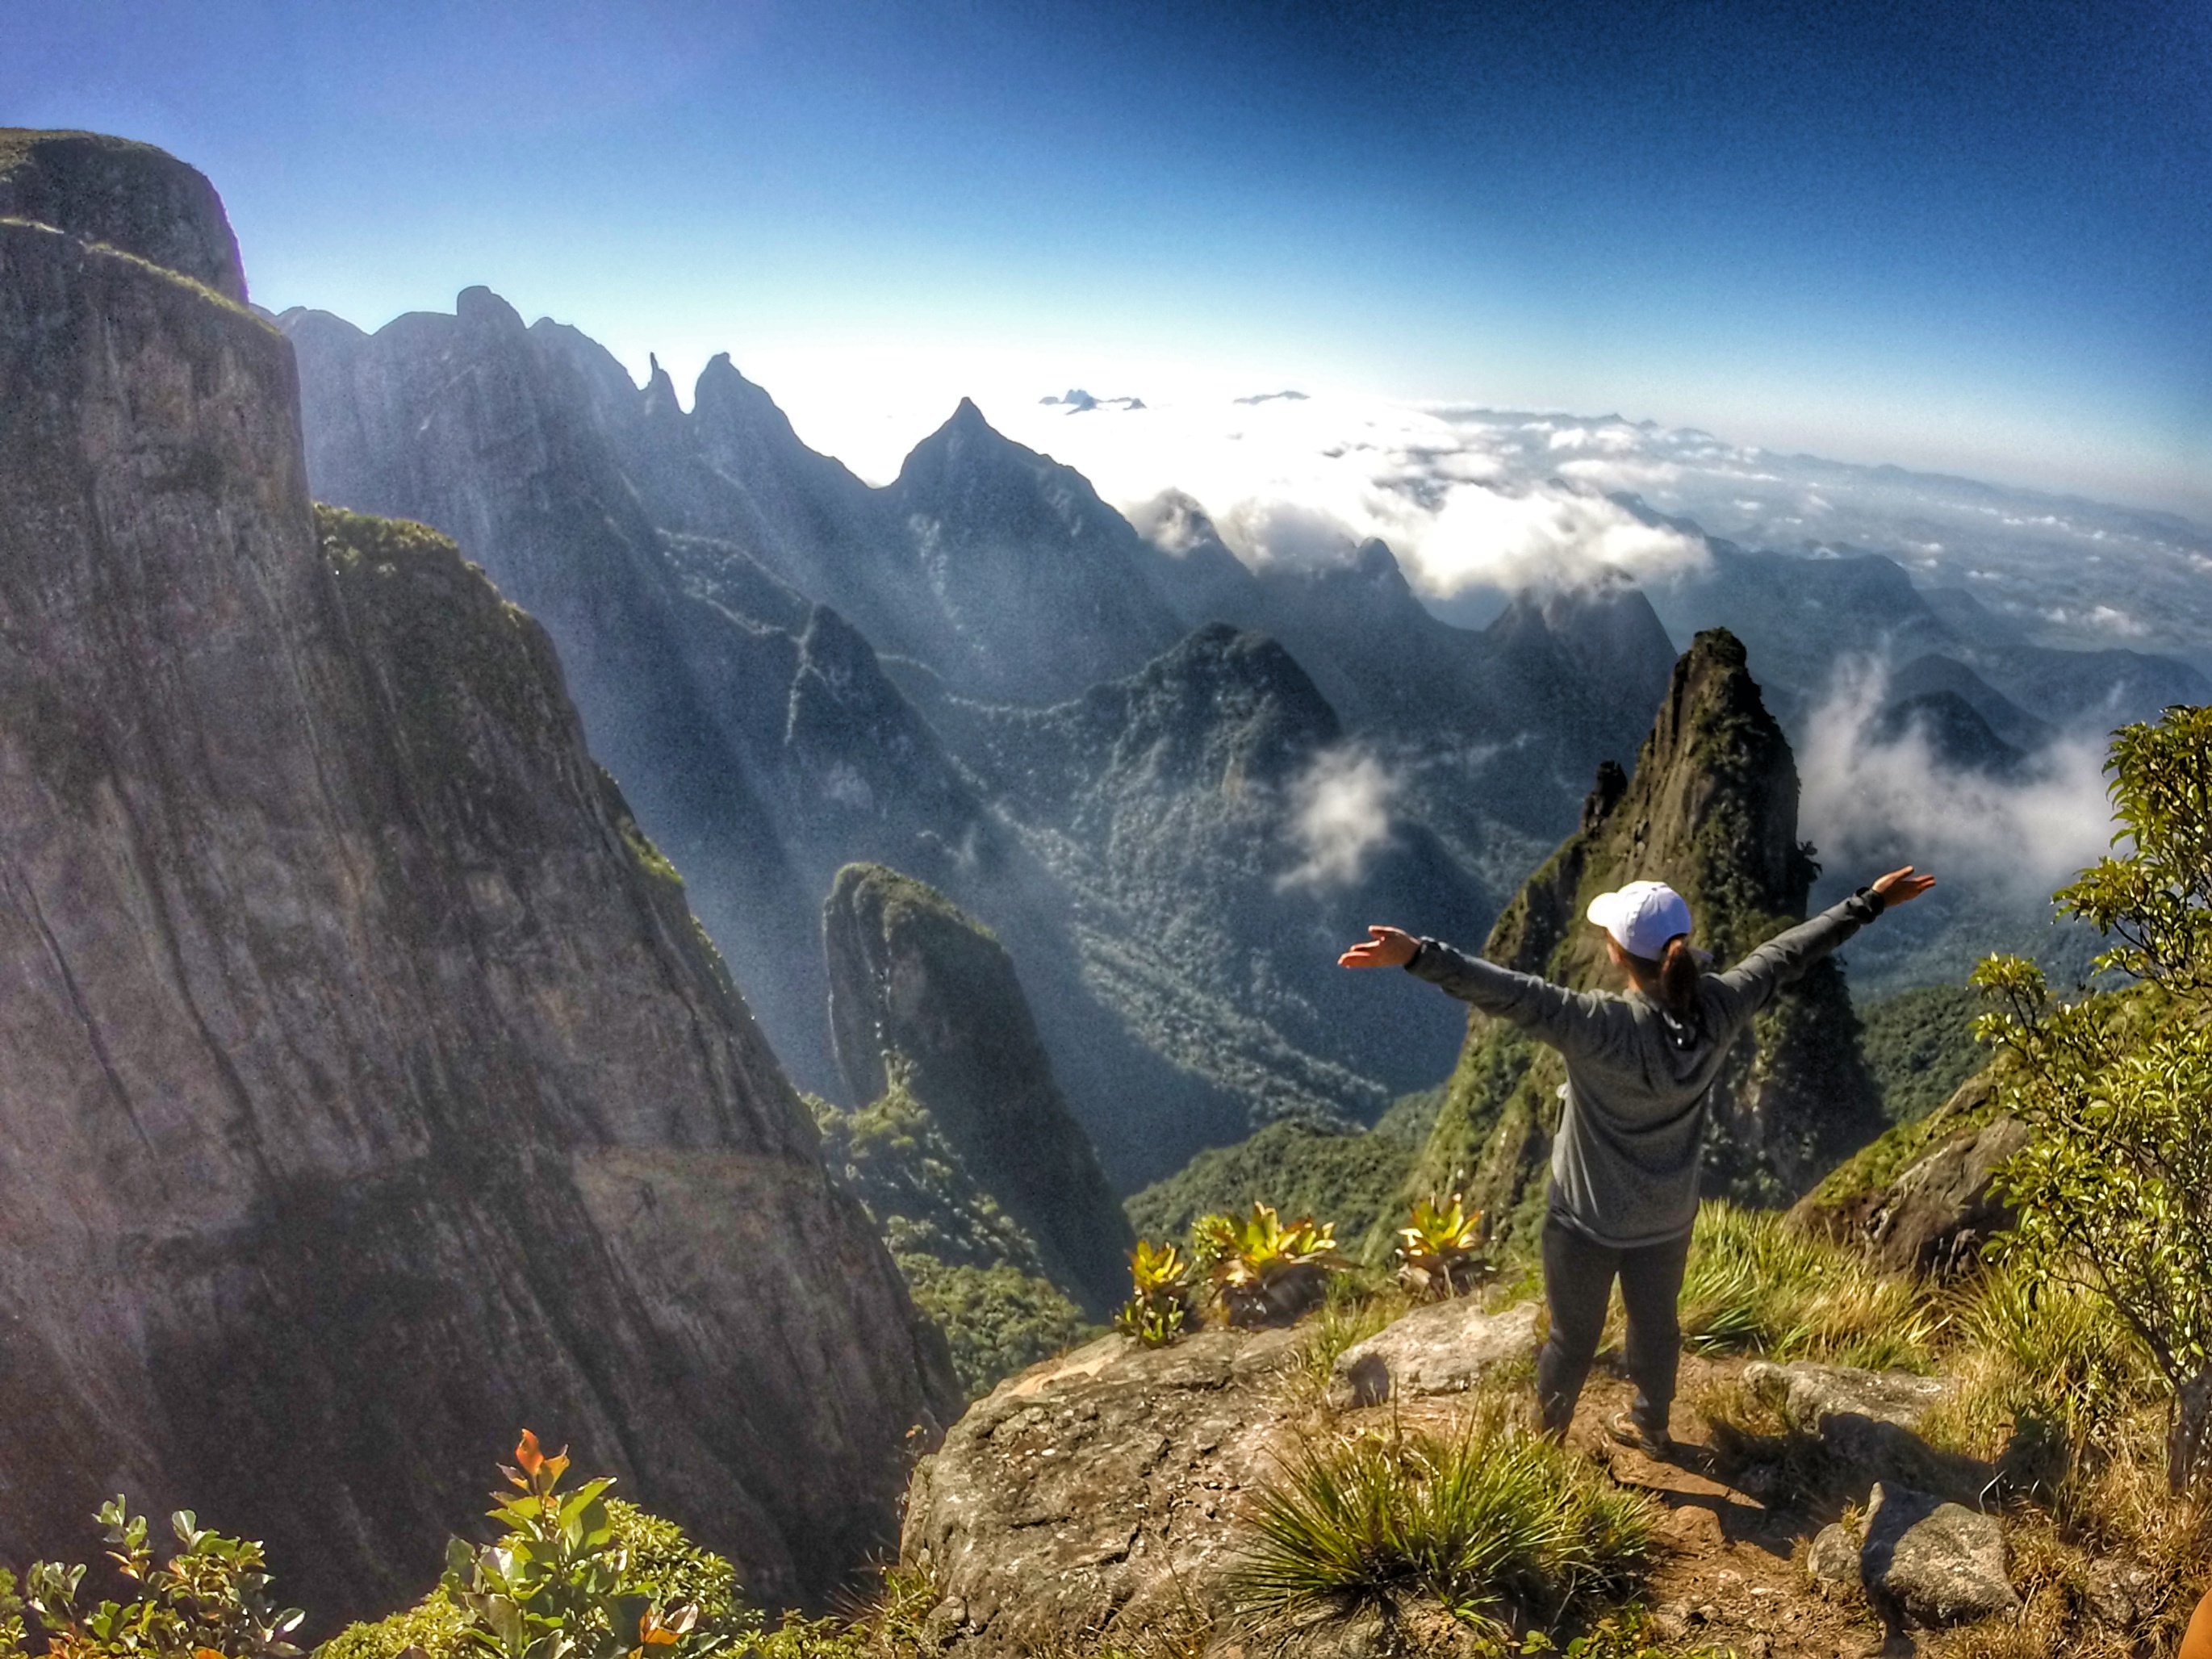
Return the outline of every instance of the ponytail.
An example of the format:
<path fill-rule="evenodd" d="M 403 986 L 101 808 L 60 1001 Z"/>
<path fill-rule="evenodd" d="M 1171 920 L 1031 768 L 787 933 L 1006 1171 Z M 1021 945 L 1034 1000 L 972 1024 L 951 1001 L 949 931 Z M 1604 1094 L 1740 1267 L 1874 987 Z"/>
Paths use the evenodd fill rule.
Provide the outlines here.
<path fill-rule="evenodd" d="M 1658 965 L 1657 981 L 1661 1006 L 1678 1021 L 1688 1022 L 1696 1012 L 1701 969 L 1685 934 L 1677 934 L 1668 941 Z"/>

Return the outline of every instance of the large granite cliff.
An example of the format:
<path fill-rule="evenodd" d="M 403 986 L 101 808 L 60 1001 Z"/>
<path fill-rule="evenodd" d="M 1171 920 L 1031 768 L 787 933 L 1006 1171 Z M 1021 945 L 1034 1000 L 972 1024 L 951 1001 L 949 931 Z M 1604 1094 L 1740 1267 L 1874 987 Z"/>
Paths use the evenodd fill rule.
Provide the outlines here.
<path fill-rule="evenodd" d="M 0 222 L 0 1559 L 76 1549 L 91 1507 L 112 1491 L 266 1539 L 285 1584 L 325 1618 L 391 1605 L 435 1572 L 443 1538 L 477 1509 L 488 1463 L 526 1423 L 733 1556 L 763 1596 L 822 1596 L 891 1531 L 907 1430 L 956 1400 L 940 1339 L 917 1322 L 891 1261 L 818 1162 L 814 1128 L 614 783 L 592 761 L 546 635 L 432 532 L 309 508 L 291 348 L 217 284 L 150 263 L 166 243 L 70 219 L 69 193 L 45 198 L 63 223 Z M 201 204 L 185 247 L 228 245 L 212 191 L 152 192 Z"/>
<path fill-rule="evenodd" d="M 1789 745 L 1747 671 L 1744 647 L 1723 629 L 1699 634 L 1680 661 L 1631 778 L 1616 767 L 1601 769 L 1579 826 L 1504 908 L 1482 950 L 1490 961 L 1579 988 L 1619 987 L 1599 931 L 1583 920 L 1589 899 L 1633 878 L 1664 879 L 1686 896 L 1698 921 L 1694 940 L 1725 964 L 1802 918 L 1817 866 L 1797 838 L 1797 777 Z M 1882 1127 L 1877 1091 L 1858 1048 L 1858 1026 L 1839 964 L 1832 958 L 1820 964 L 1759 1018 L 1715 1087 L 1705 1189 L 1710 1194 L 1764 1205 L 1790 1200 Z M 1408 1185 L 1415 1194 L 1460 1189 L 1510 1229 L 1538 1220 L 1563 1072 L 1556 1055 L 1501 1022 L 1474 1012 L 1437 1124 Z"/>

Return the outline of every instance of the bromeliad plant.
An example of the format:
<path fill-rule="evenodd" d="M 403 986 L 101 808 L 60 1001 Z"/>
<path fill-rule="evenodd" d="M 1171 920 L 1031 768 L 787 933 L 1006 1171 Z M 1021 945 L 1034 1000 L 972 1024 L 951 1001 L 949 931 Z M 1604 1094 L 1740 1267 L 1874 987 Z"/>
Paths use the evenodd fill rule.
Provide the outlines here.
<path fill-rule="evenodd" d="M 177 1511 L 170 1521 L 179 1547 L 167 1562 L 156 1564 L 144 1516 L 132 1516 L 120 1494 L 97 1512 L 116 1569 L 145 1593 L 131 1601 L 102 1601 L 94 1609 L 80 1609 L 76 1599 L 86 1568 L 54 1562 L 34 1563 L 27 1572 L 20 1600 L 9 1575 L 0 1571 L 0 1659 L 19 1659 L 27 1653 L 25 1610 L 38 1620 L 49 1659 L 296 1659 L 301 1650 L 287 1639 L 305 1618 L 302 1611 L 274 1607 L 261 1544 L 200 1529 L 191 1510 Z"/>
<path fill-rule="evenodd" d="M 1191 1261 L 1171 1243 L 1157 1245 L 1140 1239 L 1131 1256 L 1133 1297 L 1115 1313 L 1113 1328 L 1151 1349 L 1166 1346 L 1179 1334 L 1191 1313 L 1194 1291 Z"/>
<path fill-rule="evenodd" d="M 470 1620 L 461 1636 L 465 1646 L 489 1659 L 623 1659 L 623 1656 L 655 1656 L 655 1659 L 699 1659 L 726 1644 L 726 1637 L 693 1634 L 699 1611 L 693 1604 L 666 1610 L 654 1602 L 635 1579 L 628 1550 L 618 1543 L 605 1494 L 614 1482 L 603 1477 L 564 1494 L 558 1485 L 570 1462 L 566 1453 L 544 1455 L 534 1433 L 526 1430 L 515 1451 L 515 1466 L 502 1469 L 514 1492 L 495 1494 L 490 1517 L 506 1528 L 499 1542 L 478 1548 L 456 1538 L 449 1544 L 443 1589 Z"/>
<path fill-rule="evenodd" d="M 1465 1211 L 1461 1195 L 1455 1194 L 1447 1200 L 1427 1199 L 1414 1201 L 1408 1224 L 1397 1232 L 1398 1276 L 1401 1285 L 1416 1297 L 1449 1297 L 1466 1294 L 1495 1271 L 1487 1254 L 1484 1212 Z"/>
<path fill-rule="evenodd" d="M 1290 1322 L 1322 1300 L 1329 1274 L 1349 1265 L 1336 1249 L 1333 1223 L 1316 1224 L 1309 1217 L 1285 1224 L 1273 1206 L 1255 1201 L 1249 1217 L 1215 1214 L 1201 1217 L 1193 1224 L 1192 1239 L 1199 1266 L 1207 1273 L 1229 1325 L 1242 1327 Z"/>

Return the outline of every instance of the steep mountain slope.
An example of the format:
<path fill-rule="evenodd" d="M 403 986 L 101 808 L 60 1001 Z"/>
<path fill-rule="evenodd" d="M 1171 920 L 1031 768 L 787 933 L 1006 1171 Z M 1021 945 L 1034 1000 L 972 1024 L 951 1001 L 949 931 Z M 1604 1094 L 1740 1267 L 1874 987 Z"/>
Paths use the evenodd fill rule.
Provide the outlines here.
<path fill-rule="evenodd" d="M 1506 907 L 1483 949 L 1489 960 L 1581 988 L 1616 984 L 1598 932 L 1582 920 L 1589 898 L 1632 878 L 1666 879 L 1690 901 L 1700 946 L 1729 962 L 1802 916 L 1815 866 L 1796 838 L 1797 781 L 1790 748 L 1747 670 L 1745 647 L 1723 630 L 1702 633 L 1676 665 L 1670 690 L 1630 779 L 1604 775 L 1585 808 L 1583 823 Z M 1883 1127 L 1878 1091 L 1858 1051 L 1859 1030 L 1838 964 L 1823 962 L 1759 1018 L 1716 1088 L 1706 1190 L 1760 1204 L 1789 1200 Z M 1464 1190 L 1473 1202 L 1518 1229 L 1539 1219 L 1550 1139 L 1564 1075 L 1556 1054 L 1479 1012 L 1469 1016 L 1466 1042 L 1435 1130 L 1408 1184 L 1414 1194 Z"/>
<path fill-rule="evenodd" d="M 840 872 L 825 905 L 823 931 L 837 1056 L 852 1097 L 873 1103 L 896 1087 L 930 1115 L 975 1179 L 1036 1242 L 1045 1270 L 1102 1317 L 1125 1293 L 1130 1232 L 1089 1140 L 1068 1109 L 1009 959 L 998 940 L 927 885 L 882 866 L 854 865 Z"/>
<path fill-rule="evenodd" d="M 387 1606 L 436 1571 L 441 1540 L 477 1502 L 484 1460 L 526 1423 L 621 1474 L 627 1489 L 733 1555 L 763 1595 L 824 1595 L 891 1528 L 906 1429 L 956 1401 L 945 1360 L 858 1207 L 827 1180 L 812 1126 L 611 781 L 592 763 L 547 637 L 441 538 L 417 528 L 309 511 L 291 349 L 224 293 L 107 246 L 228 246 L 213 193 L 173 191 L 175 163 L 135 151 L 153 179 L 102 199 L 192 200 L 197 227 L 0 224 L 0 1558 L 76 1551 L 84 1515 L 118 1486 L 153 1511 L 191 1504 L 212 1523 L 264 1538 L 287 1586 L 330 1616 Z"/>
<path fill-rule="evenodd" d="M 623 781 L 641 820 L 687 878 L 702 918 L 728 957 L 786 1064 L 807 1087 L 836 1092 L 818 958 L 793 956 L 787 941 L 817 927 L 819 898 L 837 866 L 854 858 L 881 859 L 936 881 L 999 870 L 1011 850 L 927 729 L 878 669 L 872 647 L 852 626 L 735 547 L 696 538 L 665 543 L 600 422 L 628 412 L 577 341 L 556 334 L 556 351 L 488 290 L 469 289 L 453 317 L 416 313 L 368 337 L 327 313 L 292 312 L 283 320 L 301 354 L 311 472 L 325 496 L 349 506 L 419 520 L 459 537 L 506 592 L 541 619 L 555 639 L 595 750 Z M 635 418 L 647 428 L 676 413 L 672 396 Z M 624 441 L 634 459 L 653 448 L 633 434 Z"/>
<path fill-rule="evenodd" d="M 1133 1098 L 1127 1106 L 1146 1150 L 1143 1179 L 1166 1173 L 1200 1146 L 1234 1138 L 1268 1118 L 1291 1115 L 1333 1123 L 1373 1121 L 1395 1093 L 1432 1081 L 1449 1062 L 1449 1036 L 1334 969 L 1342 940 L 1378 914 L 1419 915 L 1435 929 L 1480 928 L 1493 909 L 1486 892 L 1419 822 L 1391 812 L 1381 779 L 1349 748 L 1334 713 L 1292 658 L 1275 641 L 1218 623 L 1200 629 L 1139 672 L 1048 709 L 1022 709 L 941 699 L 929 714 L 1037 854 L 1078 897 L 1078 939 L 1085 977 L 1152 1046 L 1245 1103 L 1237 1119 L 1200 1123 L 1166 1103 Z"/>
<path fill-rule="evenodd" d="M 1154 504 L 1146 520 L 1156 556 L 1150 574 L 1188 626 L 1223 621 L 1276 638 L 1307 671 L 1351 732 L 1398 758 L 1409 796 L 1429 823 L 1479 868 L 1510 867 L 1511 881 L 1572 823 L 1575 805 L 1596 765 L 1631 755 L 1668 683 L 1676 651 L 1643 592 L 1627 584 L 1523 594 L 1480 633 L 1442 623 L 1418 599 L 1387 545 L 1370 540 L 1347 562 L 1243 568 L 1195 503 L 1171 497 Z"/>

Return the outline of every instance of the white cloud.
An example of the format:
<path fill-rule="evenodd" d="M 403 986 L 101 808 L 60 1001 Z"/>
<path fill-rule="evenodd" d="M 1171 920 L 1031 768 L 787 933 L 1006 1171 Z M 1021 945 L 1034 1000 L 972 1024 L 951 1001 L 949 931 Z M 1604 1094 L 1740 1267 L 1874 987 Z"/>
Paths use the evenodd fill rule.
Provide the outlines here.
<path fill-rule="evenodd" d="M 2061 740 L 2034 756 L 2015 775 L 2000 775 L 1952 767 L 1938 757 L 1917 725 L 1888 741 L 1879 736 L 1879 713 L 1886 695 L 1887 675 L 1879 666 L 1859 663 L 1843 675 L 1829 698 L 1806 720 L 1798 757 L 1802 784 L 1801 826 L 1832 865 L 1875 856 L 1901 856 L 1926 869 L 2002 890 L 2025 900 L 2043 897 L 2107 850 L 2112 826 L 2105 787 L 2102 744 L 2087 740 Z"/>
<path fill-rule="evenodd" d="M 1353 745 L 1324 750 L 1292 787 L 1292 834 L 1304 859 L 1298 865 L 1279 878 L 1277 887 L 1323 889 L 1347 884 L 1358 879 L 1369 858 L 1392 841 L 1391 805 L 1400 784 L 1374 756 Z"/>

